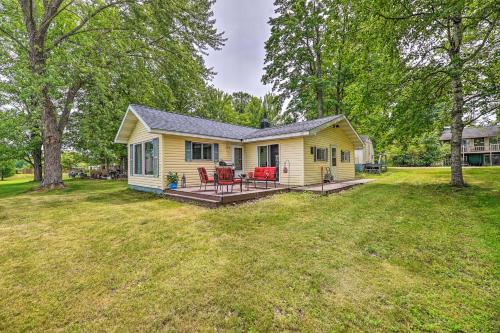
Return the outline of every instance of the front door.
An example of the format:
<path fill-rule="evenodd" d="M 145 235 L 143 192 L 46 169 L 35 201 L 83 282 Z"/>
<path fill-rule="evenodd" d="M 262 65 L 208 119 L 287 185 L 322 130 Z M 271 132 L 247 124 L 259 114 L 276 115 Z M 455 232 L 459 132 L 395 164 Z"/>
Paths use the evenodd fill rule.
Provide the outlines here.
<path fill-rule="evenodd" d="M 332 145 L 330 151 L 331 149 L 330 160 L 330 165 L 331 171 L 334 177 L 334 180 L 337 181 L 337 165 L 338 161 L 337 156 L 337 147 Z"/>
<path fill-rule="evenodd" d="M 258 166 L 261 167 L 270 167 L 268 166 L 276 167 L 276 179 L 279 180 L 280 165 L 279 154 L 279 144 L 272 144 L 274 145 L 258 146 L 257 150 L 258 158 Z"/>
<path fill-rule="evenodd" d="M 269 145 L 269 154 L 270 166 L 275 167 L 276 167 L 276 178 L 279 182 L 280 163 L 279 165 L 279 144 Z"/>
<path fill-rule="evenodd" d="M 232 157 L 232 161 L 235 169 L 235 176 L 239 176 L 243 171 L 243 148 L 241 147 L 233 147 Z"/>

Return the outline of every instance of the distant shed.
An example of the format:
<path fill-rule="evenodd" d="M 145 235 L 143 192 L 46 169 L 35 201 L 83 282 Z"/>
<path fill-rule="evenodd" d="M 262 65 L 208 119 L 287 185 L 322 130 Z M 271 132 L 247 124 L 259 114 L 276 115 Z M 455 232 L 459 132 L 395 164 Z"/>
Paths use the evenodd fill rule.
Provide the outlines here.
<path fill-rule="evenodd" d="M 374 152 L 373 145 L 371 140 L 368 136 L 364 135 L 360 135 L 361 140 L 362 138 L 363 144 L 363 149 L 356 149 L 355 152 L 355 164 L 358 165 L 363 165 L 369 163 L 374 163 Z"/>

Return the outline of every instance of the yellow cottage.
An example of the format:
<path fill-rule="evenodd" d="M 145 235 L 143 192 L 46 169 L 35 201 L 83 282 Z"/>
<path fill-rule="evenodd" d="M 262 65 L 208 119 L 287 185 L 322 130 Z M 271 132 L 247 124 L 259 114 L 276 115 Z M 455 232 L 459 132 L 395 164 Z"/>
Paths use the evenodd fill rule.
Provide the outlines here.
<path fill-rule="evenodd" d="M 128 181 L 129 187 L 136 190 L 160 193 L 167 187 L 167 173 L 171 171 L 186 177 L 187 186 L 196 186 L 200 184 L 197 168 L 203 165 L 210 174 L 221 160 L 233 163 L 236 173 L 247 173 L 258 166 L 276 166 L 278 171 L 279 183 L 296 187 L 321 183 L 321 167 L 330 167 L 335 179 L 339 181 L 353 179 L 355 175 L 355 150 L 363 147 L 362 141 L 345 116 L 338 115 L 286 125 L 270 127 L 266 121 L 262 121 L 260 129 L 238 126 L 206 119 L 162 111 L 137 105 L 130 105 L 123 119 L 114 142 L 128 145 L 129 159 Z M 282 173 L 285 165 L 288 172 Z"/>

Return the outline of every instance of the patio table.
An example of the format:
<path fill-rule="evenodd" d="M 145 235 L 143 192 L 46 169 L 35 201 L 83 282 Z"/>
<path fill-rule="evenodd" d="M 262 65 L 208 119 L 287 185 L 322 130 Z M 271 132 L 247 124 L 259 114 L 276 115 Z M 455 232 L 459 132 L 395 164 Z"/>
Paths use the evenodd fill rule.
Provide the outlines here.
<path fill-rule="evenodd" d="M 245 183 L 246 189 L 248 192 L 249 188 L 250 181 L 249 176 L 248 178 L 246 174 L 241 174 L 237 177 L 239 177 L 241 181 L 240 182 L 240 192 L 243 192 L 243 183 Z"/>

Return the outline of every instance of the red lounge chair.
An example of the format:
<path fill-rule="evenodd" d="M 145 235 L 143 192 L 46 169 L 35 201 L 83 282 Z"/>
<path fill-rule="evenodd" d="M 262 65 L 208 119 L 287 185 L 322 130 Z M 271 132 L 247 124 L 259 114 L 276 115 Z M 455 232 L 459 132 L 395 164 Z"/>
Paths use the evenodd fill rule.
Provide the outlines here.
<path fill-rule="evenodd" d="M 209 177 L 205 167 L 201 167 L 197 168 L 200 179 L 200 191 L 201 189 L 203 184 L 205 184 L 205 191 L 208 183 L 214 184 L 214 179 L 213 177 Z"/>
<path fill-rule="evenodd" d="M 231 185 L 231 192 L 233 191 L 233 187 L 236 182 L 233 177 L 233 170 L 229 167 L 224 167 L 218 168 L 217 166 L 216 171 L 217 176 L 216 189 L 216 193 L 218 192 L 218 188 L 220 185 L 222 192 L 222 196 L 224 193 L 223 189 L 225 184 L 227 193 L 229 190 L 229 185 Z"/>
<path fill-rule="evenodd" d="M 256 187 L 256 181 L 265 181 L 266 185 L 266 190 L 268 187 L 268 181 L 272 181 L 274 182 L 274 186 L 276 189 L 276 180 L 277 182 L 276 176 L 277 168 L 275 167 L 256 167 L 253 172 L 249 172 L 249 178 L 254 181 L 254 187 Z"/>

